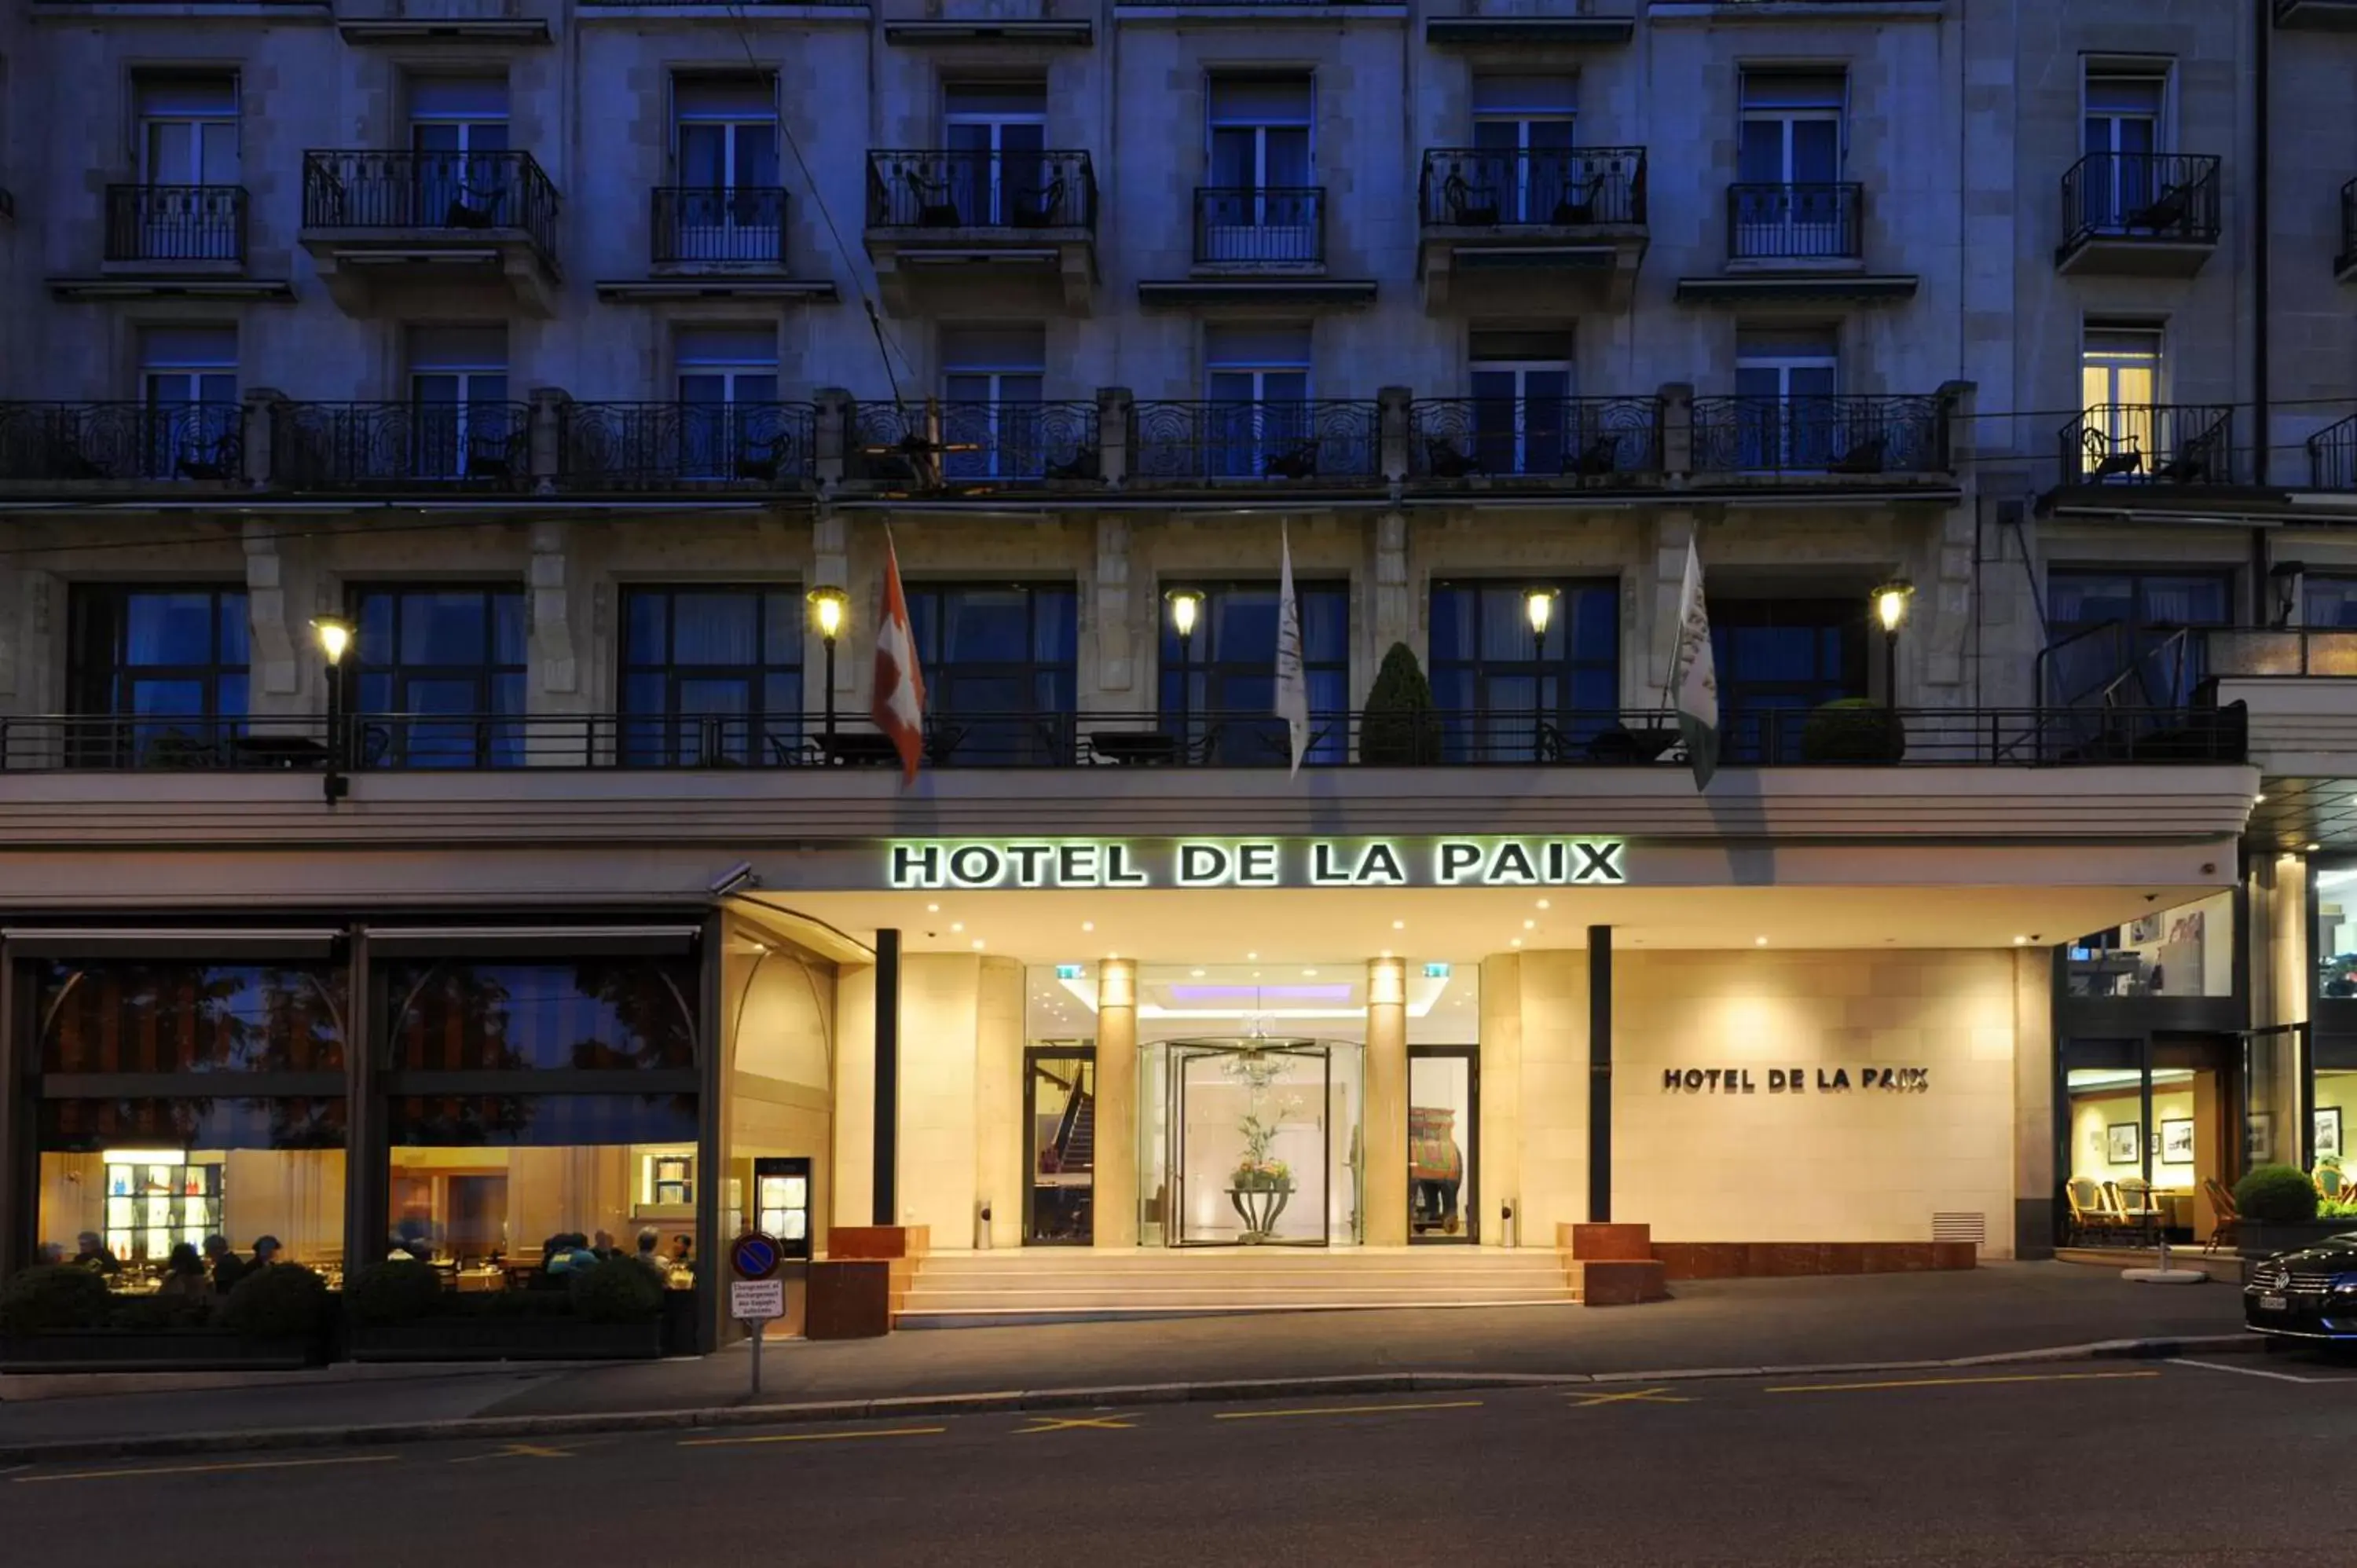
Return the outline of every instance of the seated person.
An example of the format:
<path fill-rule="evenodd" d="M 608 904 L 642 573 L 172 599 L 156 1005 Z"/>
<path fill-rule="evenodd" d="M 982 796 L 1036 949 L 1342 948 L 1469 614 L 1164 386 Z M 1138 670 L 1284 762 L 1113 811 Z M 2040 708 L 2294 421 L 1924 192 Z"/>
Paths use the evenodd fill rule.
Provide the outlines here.
<path fill-rule="evenodd" d="M 212 1285 L 215 1293 L 226 1295 L 251 1270 L 252 1265 L 232 1249 L 222 1235 L 214 1234 L 206 1238 L 203 1243 L 203 1254 L 210 1262 L 212 1270 Z"/>
<path fill-rule="evenodd" d="M 102 1239 L 97 1232 L 85 1230 L 78 1235 L 78 1252 L 71 1261 L 77 1265 L 91 1268 L 103 1275 L 118 1275 L 121 1272 L 121 1262 L 102 1243 Z"/>

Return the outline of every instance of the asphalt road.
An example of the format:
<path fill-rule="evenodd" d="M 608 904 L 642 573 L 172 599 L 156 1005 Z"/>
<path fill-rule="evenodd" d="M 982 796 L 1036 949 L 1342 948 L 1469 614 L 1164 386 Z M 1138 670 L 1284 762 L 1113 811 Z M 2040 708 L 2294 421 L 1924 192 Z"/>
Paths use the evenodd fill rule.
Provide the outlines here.
<path fill-rule="evenodd" d="M 2097 1362 L 1922 1373 L 1799 1377 L 939 1418 L 821 1426 L 307 1451 L 26 1468 L 0 1477 L 0 1541 L 59 1540 L 83 1568 L 229 1550 L 250 1561 L 368 1566 L 561 1561 L 570 1565 L 732 1563 L 1020 1565 L 1602 1563 L 2330 1563 L 2357 1562 L 2357 1511 L 2347 1507 L 2351 1434 L 2357 1432 L 2357 1368 L 2279 1355 L 2169 1363 Z"/>

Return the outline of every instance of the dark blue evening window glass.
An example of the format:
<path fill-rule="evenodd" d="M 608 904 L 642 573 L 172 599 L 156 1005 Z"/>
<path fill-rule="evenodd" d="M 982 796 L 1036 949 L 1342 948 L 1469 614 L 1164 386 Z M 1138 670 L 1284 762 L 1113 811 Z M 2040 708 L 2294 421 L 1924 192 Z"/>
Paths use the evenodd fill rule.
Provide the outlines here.
<path fill-rule="evenodd" d="M 347 1010 L 344 968 L 325 962 L 263 965 L 204 963 L 183 960 L 122 959 L 87 962 L 52 961 L 27 966 L 41 1023 L 40 1070 L 57 1074 L 145 1074 L 342 1071 Z"/>
<path fill-rule="evenodd" d="M 437 768 L 518 767 L 523 760 L 527 632 L 523 593 L 517 588 L 441 585 L 360 589 L 352 598 L 357 643 L 350 659 L 351 708 L 361 727 L 359 754 L 372 766 Z"/>
<path fill-rule="evenodd" d="M 1543 584 L 1521 581 L 1434 583 L 1430 594 L 1428 662 L 1436 706 L 1442 714 L 1444 755 L 1457 761 L 1525 760 L 1583 748 L 1619 722 L 1619 591 L 1609 582 L 1565 580 Z M 1526 601 L 1534 588 L 1554 588 L 1555 598 L 1544 642 L 1533 637 Z"/>
<path fill-rule="evenodd" d="M 387 1104 L 387 1137 L 396 1153 L 409 1147 L 555 1147 L 647 1144 L 694 1144 L 699 1133 L 694 1094 L 628 1095 L 619 1094 L 526 1093 L 503 1095 L 393 1096 Z"/>
<path fill-rule="evenodd" d="M 622 759 L 629 766 L 696 766 L 763 764 L 789 760 L 801 746 L 802 596 L 793 587 L 632 587 L 624 595 L 622 668 Z"/>
<path fill-rule="evenodd" d="M 1048 764 L 1071 758 L 1077 661 L 1077 590 L 1070 585 L 909 585 L 906 595 L 926 693 L 928 752 L 936 764 Z"/>
<path fill-rule="evenodd" d="M 343 1098 L 209 1096 L 199 1098 L 49 1098 L 37 1101 L 37 1143 L 42 1153 L 94 1153 L 124 1147 L 221 1150 L 329 1149 L 346 1146 L 347 1110 Z"/>
<path fill-rule="evenodd" d="M 470 962 L 448 960 L 386 965 L 386 993 L 391 1004 L 387 1058 L 395 1069 L 444 1072 L 558 1070 L 625 1071 L 690 1069 L 694 1062 L 696 971 L 689 960 L 613 958 L 570 962 Z"/>
<path fill-rule="evenodd" d="M 2206 645 L 2200 629 L 2233 625 L 2232 579 L 2224 574 L 2181 574 L 2055 569 L 2048 575 L 2047 701 L 2061 708 L 2108 703 L 2113 707 L 2173 708 L 2185 705 L 2206 673 Z"/>
<path fill-rule="evenodd" d="M 1866 695 L 1866 601 L 1861 596 L 1835 600 L 1713 598 L 1708 606 L 1720 707 L 1721 757 L 1729 761 L 1795 761 L 1800 758 L 1804 714 L 1828 702 Z"/>
<path fill-rule="evenodd" d="M 230 760 L 233 737 L 245 727 L 249 676 L 248 596 L 241 586 L 135 587 L 124 585 L 77 585 L 70 600 L 71 648 L 69 687 L 76 714 L 125 722 L 77 726 L 71 740 L 74 766 L 199 766 Z"/>
<path fill-rule="evenodd" d="M 1167 611 L 1161 617 L 1159 713 L 1162 725 L 1181 736 L 1189 756 L 1229 766 L 1283 764 L 1291 758 L 1286 726 L 1274 716 L 1279 596 L 1275 581 L 1237 583 L 1187 584 L 1203 595 L 1197 626 L 1183 646 Z M 1311 725 L 1305 761 L 1340 763 L 1349 757 L 1349 587 L 1343 583 L 1296 582 Z"/>

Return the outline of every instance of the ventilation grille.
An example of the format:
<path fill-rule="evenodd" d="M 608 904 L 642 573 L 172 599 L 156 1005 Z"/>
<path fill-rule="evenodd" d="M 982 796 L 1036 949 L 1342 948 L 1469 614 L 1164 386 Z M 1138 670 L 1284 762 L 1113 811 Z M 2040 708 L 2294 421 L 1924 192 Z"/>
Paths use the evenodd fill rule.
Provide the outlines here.
<path fill-rule="evenodd" d="M 1935 1212 L 1932 1217 L 1932 1240 L 1936 1242 L 1968 1242 L 1985 1246 L 1986 1239 L 1986 1218 L 1985 1213 L 1975 1212 Z"/>

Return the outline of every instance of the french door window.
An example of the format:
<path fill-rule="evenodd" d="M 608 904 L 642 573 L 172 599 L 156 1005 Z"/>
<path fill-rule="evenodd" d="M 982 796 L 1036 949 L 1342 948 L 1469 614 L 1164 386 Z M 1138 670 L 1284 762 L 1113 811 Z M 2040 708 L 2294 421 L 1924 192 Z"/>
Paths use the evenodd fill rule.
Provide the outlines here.
<path fill-rule="evenodd" d="M 2093 230 L 2120 230 L 2153 204 L 2161 182 L 2156 178 L 2156 156 L 2163 151 L 2162 125 L 2168 95 L 2168 75 L 2151 70 L 2110 70 L 2090 66 L 2084 82 L 2083 151 L 2092 156 L 2083 186 L 2083 220 Z"/>
<path fill-rule="evenodd" d="M 1547 223 L 1572 189 L 1576 85 L 1573 78 L 1482 75 L 1473 79 L 1473 145 L 1482 156 L 1476 184 L 1482 197 L 1494 197 L 1502 223 Z"/>
<path fill-rule="evenodd" d="M 2169 458 L 2155 427 L 2161 365 L 2162 335 L 2158 329 L 2132 328 L 2088 328 L 2083 338 L 2082 368 L 2083 414 L 2080 460 L 2082 473 L 2090 478 L 2134 479 Z"/>
<path fill-rule="evenodd" d="M 673 256 L 680 261 L 780 262 L 782 211 L 774 84 L 769 78 L 730 79 L 682 78 L 674 87 L 676 194 Z"/>
<path fill-rule="evenodd" d="M 145 416 L 142 464 L 145 477 L 231 480 L 242 474 L 242 411 L 238 399 L 236 328 L 152 328 L 141 332 L 142 391 Z"/>
<path fill-rule="evenodd" d="M 130 721 L 124 725 L 78 733 L 73 743 L 85 766 L 194 765 L 228 760 L 228 744 L 246 715 L 250 655 L 247 595 L 242 587 L 79 584 L 71 589 L 70 688 L 76 714 Z"/>
<path fill-rule="evenodd" d="M 1042 425 L 1045 356 L 1044 329 L 1032 328 L 942 329 L 943 398 L 948 406 L 942 430 L 944 471 L 950 478 L 1037 478 L 1043 472 L 1045 460 Z"/>
<path fill-rule="evenodd" d="M 1077 651 L 1077 591 L 1071 584 L 909 585 L 907 602 L 928 698 L 929 745 L 937 761 L 1034 765 L 1071 760 L 1071 718 L 1075 710 Z"/>
<path fill-rule="evenodd" d="M 802 596 L 791 585 L 740 587 L 716 585 L 631 587 L 623 596 L 623 761 L 630 766 L 763 765 L 794 756 L 801 743 L 802 654 L 805 620 Z"/>
<path fill-rule="evenodd" d="M 1846 77 L 1836 73 L 1747 71 L 1742 79 L 1737 194 L 1733 209 L 1732 253 L 1749 257 L 1804 257 L 1848 254 L 1852 251 L 1840 189 L 1845 156 Z"/>
<path fill-rule="evenodd" d="M 1469 381 L 1472 399 L 1473 454 L 1481 472 L 1492 475 L 1554 475 L 1566 472 L 1573 379 L 1569 334 L 1476 331 L 1471 337 Z"/>
<path fill-rule="evenodd" d="M 952 200 L 968 226 L 1006 226 L 1017 223 L 1019 215 L 1039 209 L 1049 182 L 1042 155 L 1045 145 L 1046 89 L 1038 83 L 949 84 L 943 97 L 944 148 L 952 155 L 947 171 Z"/>
<path fill-rule="evenodd" d="M 237 189 L 242 178 L 237 78 L 172 75 L 141 79 L 136 87 L 140 198 L 137 215 L 139 256 L 151 260 L 238 260 Z"/>
<path fill-rule="evenodd" d="M 477 229 L 521 223 L 504 154 L 509 150 L 508 87 L 504 78 L 420 78 L 410 82 L 410 142 L 415 159 L 416 220 L 421 226 Z"/>
<path fill-rule="evenodd" d="M 1208 209 L 1200 215 L 1202 261 L 1305 262 L 1316 259 L 1317 198 L 1312 190 L 1312 81 L 1306 76 L 1267 77 L 1213 77 L 1209 91 Z"/>
<path fill-rule="evenodd" d="M 1543 640 L 1532 636 L 1525 606 L 1533 582 L 1517 580 L 1435 582 L 1430 589 L 1428 645 L 1435 706 L 1442 712 L 1444 753 L 1450 760 L 1463 761 L 1526 759 L 1562 745 L 1582 746 L 1613 723 L 1619 703 L 1619 590 L 1614 583 L 1567 579 L 1543 585 L 1555 591 L 1555 610 Z"/>
<path fill-rule="evenodd" d="M 1188 757 L 1226 765 L 1271 765 L 1290 760 L 1290 746 L 1285 723 L 1274 717 L 1275 661 L 1280 603 L 1277 582 L 1187 583 L 1203 596 L 1197 625 L 1189 637 L 1181 640 L 1168 616 L 1162 617 L 1159 693 L 1161 723 L 1178 730 Z M 1349 589 L 1346 582 L 1296 581 L 1304 669 L 1313 732 L 1306 756 L 1309 761 L 1341 762 L 1349 756 Z"/>
<path fill-rule="evenodd" d="M 1721 705 L 1722 754 L 1727 759 L 1751 762 L 1789 762 L 1800 759 L 1805 714 L 1826 703 L 1867 694 L 1865 595 L 1848 598 L 1814 600 L 1794 597 L 1712 599 L 1708 607 Z"/>
<path fill-rule="evenodd" d="M 724 478 L 758 476 L 749 471 L 767 465 L 773 469 L 791 437 L 780 419 L 775 327 L 681 328 L 675 341 L 682 435 L 682 473 L 686 478 Z"/>
<path fill-rule="evenodd" d="M 526 467 L 528 430 L 510 401 L 504 328 L 413 328 L 410 343 L 413 476 L 439 478 L 485 478 L 521 476 Z"/>
<path fill-rule="evenodd" d="M 1317 464 L 1318 441 L 1310 425 L 1308 328 L 1206 328 L 1207 395 L 1206 462 L 1213 477 L 1256 477 Z"/>
<path fill-rule="evenodd" d="M 359 716 L 361 756 L 371 765 L 439 768 L 519 766 L 524 759 L 524 737 L 519 722 L 525 709 L 527 635 L 523 593 L 519 588 L 441 585 L 362 588 L 352 595 L 355 651 L 345 666 L 351 682 L 349 710 Z"/>
<path fill-rule="evenodd" d="M 1813 470 L 1827 467 L 1844 446 L 1836 430 L 1837 353 L 1831 334 L 1797 331 L 1738 333 L 1736 387 L 1739 466 L 1746 470 Z"/>

